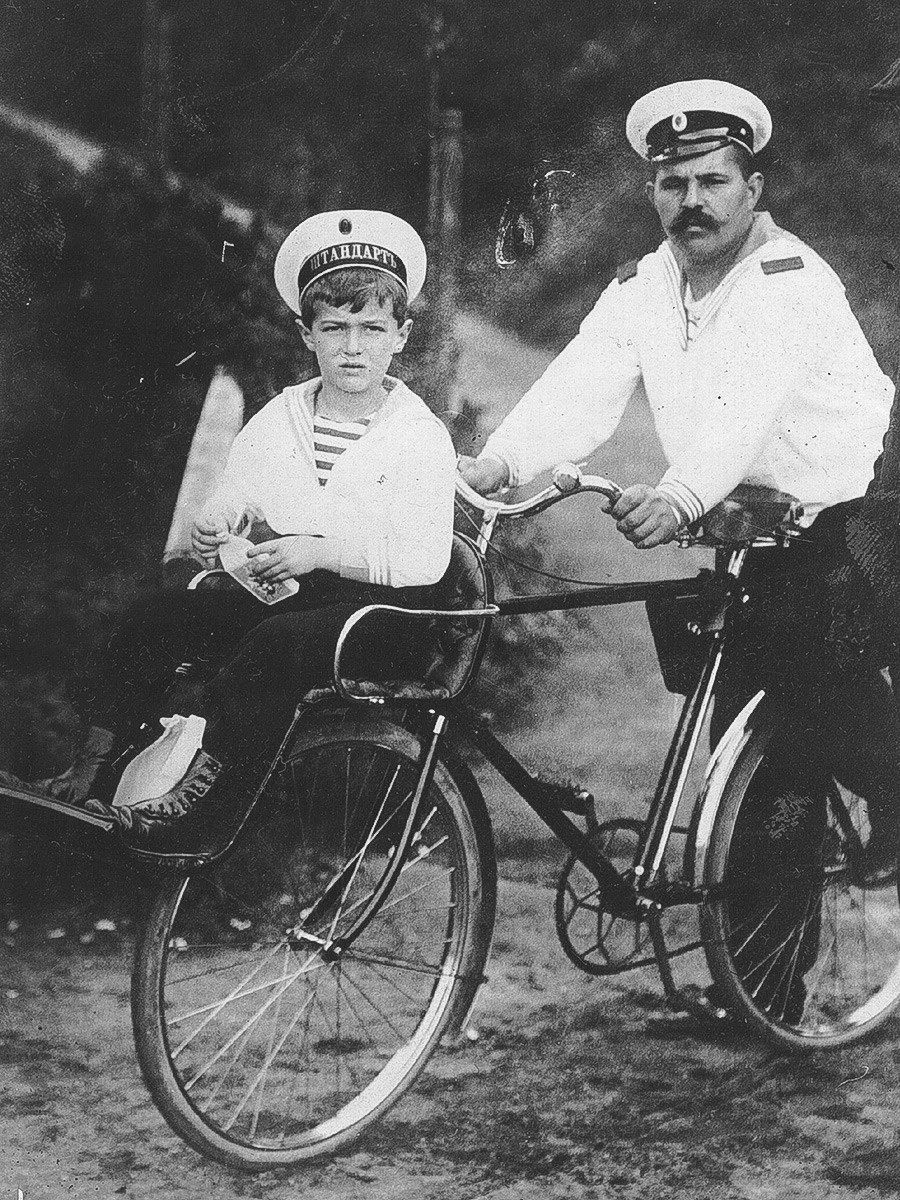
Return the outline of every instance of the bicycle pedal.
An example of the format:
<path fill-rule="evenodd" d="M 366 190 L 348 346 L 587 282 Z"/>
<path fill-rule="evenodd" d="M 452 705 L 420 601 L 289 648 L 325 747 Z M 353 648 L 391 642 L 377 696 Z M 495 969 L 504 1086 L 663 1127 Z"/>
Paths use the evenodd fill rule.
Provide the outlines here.
<path fill-rule="evenodd" d="M 584 817 L 593 811 L 594 799 L 593 794 L 571 781 L 556 781 L 541 779 L 539 782 L 548 801 L 563 811 Z"/>
<path fill-rule="evenodd" d="M 703 989 L 694 984 L 688 984 L 667 995 L 666 1000 L 667 1006 L 674 1012 L 685 1014 L 707 1021 L 721 1022 L 729 1020 L 730 1012 L 711 995 L 711 988 Z"/>
<path fill-rule="evenodd" d="M 680 880 L 668 880 L 664 878 L 658 883 L 646 888 L 645 893 L 649 898 L 666 908 L 684 905 L 696 905 L 702 898 L 702 894 L 691 882 Z"/>

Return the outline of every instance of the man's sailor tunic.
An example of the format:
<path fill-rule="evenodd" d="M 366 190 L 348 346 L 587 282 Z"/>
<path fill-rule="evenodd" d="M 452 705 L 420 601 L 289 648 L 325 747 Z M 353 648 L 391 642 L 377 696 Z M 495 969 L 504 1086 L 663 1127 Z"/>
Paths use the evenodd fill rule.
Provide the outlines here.
<path fill-rule="evenodd" d="M 887 425 L 893 388 L 878 364 L 850 308 L 838 276 L 808 245 L 777 227 L 766 213 L 755 217 L 754 234 L 765 240 L 736 264 L 716 289 L 693 302 L 668 241 L 607 287 L 575 336 L 491 437 L 484 449 L 506 462 L 513 486 L 562 461 L 584 459 L 611 436 L 633 392 L 643 386 L 669 467 L 658 486 L 687 521 L 694 521 L 743 481 L 776 487 L 802 501 L 807 524 L 824 508 L 863 495 Z"/>

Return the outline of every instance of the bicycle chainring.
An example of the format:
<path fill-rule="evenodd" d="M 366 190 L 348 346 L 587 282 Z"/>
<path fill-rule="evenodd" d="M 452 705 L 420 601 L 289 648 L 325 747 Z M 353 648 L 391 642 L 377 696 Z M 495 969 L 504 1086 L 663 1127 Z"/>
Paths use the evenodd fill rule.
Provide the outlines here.
<path fill-rule="evenodd" d="M 557 886 L 555 907 L 556 929 L 562 947 L 568 958 L 583 971 L 596 976 L 612 975 L 653 964 L 655 960 L 649 927 L 646 920 L 636 914 L 621 915 L 610 911 L 604 904 L 603 890 L 593 873 L 573 854 L 564 867 Z M 596 825 L 590 832 L 591 839 L 611 864 L 622 874 L 633 865 L 642 827 L 640 820 L 618 819 Z"/>

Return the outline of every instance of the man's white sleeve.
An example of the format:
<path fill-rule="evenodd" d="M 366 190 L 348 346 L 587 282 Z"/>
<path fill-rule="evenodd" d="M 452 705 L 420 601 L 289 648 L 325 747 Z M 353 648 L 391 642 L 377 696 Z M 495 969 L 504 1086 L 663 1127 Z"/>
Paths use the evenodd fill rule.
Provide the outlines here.
<path fill-rule="evenodd" d="M 709 416 L 696 430 L 685 450 L 672 461 L 659 486 L 665 495 L 676 498 L 691 522 L 724 498 L 748 475 L 774 433 L 779 419 L 793 398 L 802 392 L 817 371 L 826 369 L 829 351 L 828 298 L 817 297 L 811 288 L 800 289 L 793 283 L 766 278 L 766 288 L 746 289 L 719 321 L 714 390 L 706 397 Z"/>
<path fill-rule="evenodd" d="M 578 461 L 586 457 L 612 435 L 641 376 L 638 352 L 630 327 L 639 281 L 633 280 L 620 284 L 616 279 L 606 288 L 591 313 L 585 318 L 578 333 L 527 392 L 486 443 L 484 453 L 494 455 L 507 465 L 511 486 L 526 483 L 537 474 L 564 461 Z"/>

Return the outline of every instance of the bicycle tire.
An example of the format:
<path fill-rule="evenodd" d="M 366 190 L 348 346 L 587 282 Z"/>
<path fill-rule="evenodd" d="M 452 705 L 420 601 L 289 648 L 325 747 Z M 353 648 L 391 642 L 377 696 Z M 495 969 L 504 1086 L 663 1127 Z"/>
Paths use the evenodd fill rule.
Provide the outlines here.
<path fill-rule="evenodd" d="M 162 886 L 137 947 L 132 992 L 133 1026 L 139 1061 L 153 1099 L 172 1128 L 195 1150 L 229 1166 L 253 1170 L 292 1165 L 334 1152 L 352 1140 L 396 1103 L 419 1075 L 443 1036 L 462 1023 L 483 977 L 495 913 L 496 869 L 488 815 L 476 784 L 461 762 L 439 762 L 400 876 L 371 922 L 339 956 L 329 961 L 326 943 L 348 929 L 386 869 L 416 778 L 421 744 L 411 732 L 397 725 L 348 713 L 300 732 L 275 787 L 268 789 L 237 845 L 223 864 Z M 329 878 L 342 884 L 310 931 L 302 926 Z"/>
<path fill-rule="evenodd" d="M 804 811 L 796 793 L 779 781 L 779 758 L 790 741 L 783 724 L 770 722 L 754 730 L 729 773 L 711 832 L 704 873 L 707 896 L 700 910 L 700 928 L 710 972 L 728 1008 L 780 1048 L 808 1052 L 851 1044 L 881 1026 L 900 1005 L 900 895 L 896 885 L 874 890 L 863 885 L 854 866 L 859 842 L 848 830 L 848 817 L 857 831 L 866 830 L 866 801 L 842 788 L 824 768 L 816 766 L 819 793 Z M 795 744 L 789 751 L 794 755 L 805 752 Z"/>

